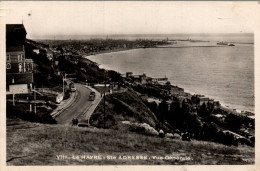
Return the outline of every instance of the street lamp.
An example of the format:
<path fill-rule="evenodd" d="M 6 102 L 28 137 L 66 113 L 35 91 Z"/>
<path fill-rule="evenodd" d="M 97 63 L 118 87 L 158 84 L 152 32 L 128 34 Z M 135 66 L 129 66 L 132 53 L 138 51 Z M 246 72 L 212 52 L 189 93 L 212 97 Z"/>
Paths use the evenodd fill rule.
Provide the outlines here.
<path fill-rule="evenodd" d="M 15 98 L 14 89 L 12 89 L 13 99 L 13 106 L 15 106 Z M 12 80 L 12 84 L 16 83 L 15 82 L 13 77 Z"/>
<path fill-rule="evenodd" d="M 106 86 L 107 82 L 109 83 L 109 92 L 110 90 L 110 80 L 111 82 L 110 78 L 109 81 L 108 81 L 104 81 L 105 85 L 104 94 L 104 130 L 106 127 L 106 117 L 105 119 L 106 115 L 106 110 L 105 106 L 106 94 Z"/>
<path fill-rule="evenodd" d="M 64 81 L 66 81 L 66 76 L 70 74 L 66 74 L 65 72 L 65 78 L 63 75 L 63 96 L 65 96 L 65 90 Z"/>
<path fill-rule="evenodd" d="M 35 115 L 37 111 L 36 106 L 36 86 L 34 84 L 34 109 Z"/>
<path fill-rule="evenodd" d="M 63 97 L 64 95 L 64 82 L 65 80 L 63 75 L 63 77 Z M 66 73 L 65 76 L 66 78 Z"/>
<path fill-rule="evenodd" d="M 104 130 L 106 126 L 105 115 L 106 115 L 105 112 L 106 108 L 105 110 L 105 104 L 106 90 L 106 81 L 105 83 L 104 96 Z"/>

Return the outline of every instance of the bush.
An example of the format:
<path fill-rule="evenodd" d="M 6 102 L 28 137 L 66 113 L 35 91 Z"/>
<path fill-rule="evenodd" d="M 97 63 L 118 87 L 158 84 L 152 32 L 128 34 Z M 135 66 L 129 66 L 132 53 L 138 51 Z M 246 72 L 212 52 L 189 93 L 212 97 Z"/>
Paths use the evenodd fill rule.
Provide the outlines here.
<path fill-rule="evenodd" d="M 29 104 L 16 104 L 16 106 L 13 106 L 9 103 L 7 103 L 7 113 L 6 111 L 7 117 L 17 117 L 23 120 L 29 121 L 31 122 L 35 122 L 49 124 L 57 124 L 57 121 L 51 117 L 47 110 L 43 108 L 36 114 L 34 112 L 30 112 L 29 110 L 29 106 L 26 106 Z"/>

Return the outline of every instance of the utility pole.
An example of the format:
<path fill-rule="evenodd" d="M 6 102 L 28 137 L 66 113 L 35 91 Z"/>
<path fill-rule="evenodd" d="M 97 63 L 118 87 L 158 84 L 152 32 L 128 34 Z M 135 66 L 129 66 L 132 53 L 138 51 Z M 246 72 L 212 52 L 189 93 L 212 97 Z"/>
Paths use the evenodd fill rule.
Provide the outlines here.
<path fill-rule="evenodd" d="M 66 79 L 66 72 L 65 74 L 65 78 L 63 75 L 63 96 L 65 96 L 65 91 L 64 82 Z"/>
<path fill-rule="evenodd" d="M 28 97 L 27 98 L 27 99 L 29 103 L 29 110 L 31 114 L 32 111 L 32 106 L 30 97 L 30 93 Z"/>
<path fill-rule="evenodd" d="M 13 106 L 15 106 L 15 98 L 14 91 L 12 91 L 13 93 Z"/>
<path fill-rule="evenodd" d="M 35 92 L 36 86 L 34 84 L 34 113 L 36 114 L 37 111 L 36 106 L 36 90 Z"/>
<path fill-rule="evenodd" d="M 106 83 L 105 81 L 105 85 L 104 96 L 104 130 L 106 128 L 106 124 L 105 115 L 105 104 L 106 90 Z"/>
<path fill-rule="evenodd" d="M 15 98 L 14 89 L 12 89 L 13 99 L 13 106 L 15 106 Z M 16 83 L 15 82 L 13 77 L 12 80 L 12 84 Z"/>
<path fill-rule="evenodd" d="M 32 105 L 30 101 L 30 112 L 32 112 Z"/>

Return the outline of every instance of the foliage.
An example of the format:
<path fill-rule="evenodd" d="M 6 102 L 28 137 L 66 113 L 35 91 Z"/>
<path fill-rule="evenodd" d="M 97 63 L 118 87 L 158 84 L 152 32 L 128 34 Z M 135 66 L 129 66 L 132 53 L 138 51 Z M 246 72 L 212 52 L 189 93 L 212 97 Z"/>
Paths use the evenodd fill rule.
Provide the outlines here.
<path fill-rule="evenodd" d="M 55 124 L 57 123 L 56 120 L 51 117 L 48 111 L 43 108 L 42 107 L 40 111 L 39 109 L 36 114 L 33 112 L 29 112 L 29 105 L 20 104 L 16 104 L 15 108 L 14 106 L 13 106 L 9 103 L 7 103 L 7 107 L 6 105 L 7 110 L 6 114 L 8 118 L 15 117 L 17 117 L 22 119 L 26 121 L 36 122 L 43 123 L 51 124 Z"/>
<path fill-rule="evenodd" d="M 198 111 L 198 115 L 204 118 L 208 117 L 210 114 L 208 109 L 205 103 L 204 102 Z"/>

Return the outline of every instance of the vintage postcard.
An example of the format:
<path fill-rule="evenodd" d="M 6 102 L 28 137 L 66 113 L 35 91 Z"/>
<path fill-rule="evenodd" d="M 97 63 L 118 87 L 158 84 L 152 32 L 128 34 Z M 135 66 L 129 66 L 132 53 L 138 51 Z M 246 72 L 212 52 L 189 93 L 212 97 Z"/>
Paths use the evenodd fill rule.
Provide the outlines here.
<path fill-rule="evenodd" d="M 133 1 L 96 1 L 0 1 L 1 35 L 1 125 L 1 170 L 27 170 L 29 165 L 34 170 L 58 169 L 67 170 L 76 169 L 83 170 L 87 169 L 108 170 L 134 169 L 169 170 L 175 169 L 186 170 L 230 169 L 239 170 L 259 170 L 258 145 L 259 124 L 256 116 L 259 111 L 259 61 L 260 5 L 257 1 L 246 2 L 238 1 L 190 1 Z"/>

